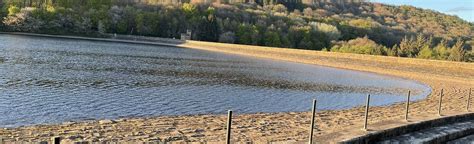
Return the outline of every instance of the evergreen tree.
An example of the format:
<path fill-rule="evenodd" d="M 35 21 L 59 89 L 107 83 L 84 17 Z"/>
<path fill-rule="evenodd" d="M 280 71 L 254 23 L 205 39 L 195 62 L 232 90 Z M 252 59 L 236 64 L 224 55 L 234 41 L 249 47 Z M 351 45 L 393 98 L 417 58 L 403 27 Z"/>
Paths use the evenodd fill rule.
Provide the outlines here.
<path fill-rule="evenodd" d="M 281 42 L 280 37 L 277 32 L 274 32 L 270 30 L 268 30 L 265 34 L 265 39 L 264 37 L 265 41 L 264 39 L 265 43 L 265 46 L 277 47 L 281 47 L 282 43 Z"/>
<path fill-rule="evenodd" d="M 299 46 L 302 40 L 303 39 L 306 32 L 309 31 L 309 27 L 302 27 L 292 26 L 294 27 L 290 27 L 288 34 L 289 43 L 290 47 L 295 48 L 303 48 Z"/>
<path fill-rule="evenodd" d="M 219 26 L 216 20 L 214 15 L 210 14 L 207 18 L 205 17 L 204 16 L 203 20 L 199 26 L 201 30 L 199 31 L 197 35 L 199 40 L 217 42 L 219 39 Z"/>
<path fill-rule="evenodd" d="M 256 27 L 256 26 L 248 24 L 241 24 L 238 29 L 236 33 L 236 35 L 238 43 L 242 44 L 246 44 L 250 45 L 253 44 L 257 44 L 258 40 L 258 36 L 259 32 Z"/>
<path fill-rule="evenodd" d="M 450 53 L 448 59 L 448 60 L 455 61 L 462 61 L 464 60 L 465 52 L 464 47 L 463 49 L 464 41 L 460 40 L 458 40 L 455 45 L 454 44 L 450 50 Z"/>
<path fill-rule="evenodd" d="M 419 52 L 420 50 L 426 46 L 429 47 L 429 45 L 426 38 L 421 34 L 418 34 L 415 41 L 414 42 L 412 47 L 410 51 L 411 58 L 412 57 L 416 57 L 416 56 Z"/>
<path fill-rule="evenodd" d="M 397 50 L 397 55 L 401 57 L 411 57 L 412 55 L 411 51 L 413 48 L 413 39 L 408 39 L 407 36 L 405 36 L 400 43 L 399 48 L 398 52 Z"/>
<path fill-rule="evenodd" d="M 417 56 L 417 58 L 430 59 L 433 57 L 433 53 L 432 49 L 428 46 L 424 46 L 421 50 Z"/>
<path fill-rule="evenodd" d="M 434 55 L 433 53 L 435 59 L 444 60 L 446 60 L 448 58 L 449 54 L 448 48 L 446 40 L 442 39 L 440 43 L 435 47 L 433 51 L 434 51 Z"/>
<path fill-rule="evenodd" d="M 393 46 L 388 52 L 387 50 L 387 55 L 390 56 L 397 56 L 398 50 L 399 52 L 399 48 L 398 44 L 397 44 L 393 45 Z"/>

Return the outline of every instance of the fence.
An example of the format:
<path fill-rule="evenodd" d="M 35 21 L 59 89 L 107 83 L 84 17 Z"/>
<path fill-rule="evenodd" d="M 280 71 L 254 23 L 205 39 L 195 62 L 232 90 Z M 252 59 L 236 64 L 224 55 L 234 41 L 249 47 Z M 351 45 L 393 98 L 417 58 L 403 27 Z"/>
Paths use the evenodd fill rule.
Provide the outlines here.
<path fill-rule="evenodd" d="M 311 144 L 315 142 L 314 139 L 314 134 L 313 134 L 315 123 L 315 118 L 317 114 L 316 111 L 317 100 L 313 99 L 311 119 L 311 123 L 309 127 L 309 139 L 308 143 Z M 229 110 L 228 113 L 226 129 L 226 144 L 230 144 L 231 143 L 232 119 L 232 110 Z M 370 111 L 370 95 L 371 94 L 367 95 L 367 99 L 365 107 L 364 124 L 362 130 L 368 130 L 368 123 Z M 444 92 L 444 89 L 441 89 L 440 93 L 438 94 L 439 96 L 438 111 L 438 116 L 442 117 L 442 108 Z M 405 113 L 405 120 L 408 121 L 409 119 L 409 115 L 410 101 L 411 91 L 408 91 L 406 102 Z M 466 111 L 470 113 L 471 98 L 472 88 L 470 88 L 468 94 L 466 102 Z M 61 142 L 61 137 L 52 137 L 51 139 L 51 143 L 56 144 L 60 144 Z M 3 141 L 0 137 L 0 143 L 4 142 Z"/>

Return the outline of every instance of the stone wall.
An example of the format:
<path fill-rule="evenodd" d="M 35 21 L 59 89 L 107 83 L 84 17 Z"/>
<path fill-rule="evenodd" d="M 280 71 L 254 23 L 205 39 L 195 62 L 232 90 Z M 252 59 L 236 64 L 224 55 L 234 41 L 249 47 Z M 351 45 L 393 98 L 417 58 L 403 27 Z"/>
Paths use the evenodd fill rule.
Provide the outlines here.
<path fill-rule="evenodd" d="M 376 132 L 341 142 L 341 143 L 356 144 L 363 144 L 372 143 L 398 136 L 408 133 L 414 132 L 425 129 L 461 122 L 472 120 L 474 119 L 474 113 L 467 113 L 469 114 L 456 115 L 432 120 L 424 121 L 419 122 L 403 126 Z M 442 137 L 434 137 L 430 142 L 435 142 L 442 143 L 451 140 L 459 138 L 467 135 L 473 132 L 472 128 L 465 131 L 457 132 L 450 135 L 446 135 Z"/>

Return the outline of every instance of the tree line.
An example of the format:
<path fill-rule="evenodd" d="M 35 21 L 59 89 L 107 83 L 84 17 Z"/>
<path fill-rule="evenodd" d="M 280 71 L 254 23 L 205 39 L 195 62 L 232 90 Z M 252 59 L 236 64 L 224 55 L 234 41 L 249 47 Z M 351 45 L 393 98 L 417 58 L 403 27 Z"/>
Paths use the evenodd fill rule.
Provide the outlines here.
<path fill-rule="evenodd" d="M 474 61 L 474 56 L 472 49 L 473 24 L 462 20 L 454 16 L 445 15 L 434 11 L 420 9 L 408 6 L 392 6 L 373 3 L 353 3 L 341 5 L 340 3 L 320 3 L 309 6 L 291 6 L 280 4 L 262 6 L 254 3 L 228 4 L 197 4 L 183 3 L 167 5 L 153 5 L 133 4 L 133 1 L 119 0 L 4 0 L 2 4 L 1 16 L 3 20 L 0 26 L 1 31 L 15 31 L 54 34 L 67 34 L 93 36 L 102 36 L 108 33 L 173 38 L 179 38 L 181 33 L 191 30 L 192 34 L 191 38 L 195 40 L 278 47 L 355 53 L 458 61 Z"/>
<path fill-rule="evenodd" d="M 464 41 L 458 39 L 455 44 L 451 46 L 448 45 L 446 40 L 443 40 L 437 44 L 433 43 L 433 37 L 424 37 L 422 34 L 417 36 L 408 38 L 408 37 L 403 38 L 401 42 L 395 45 L 391 48 L 387 48 L 386 46 L 380 45 L 371 40 L 367 37 L 353 39 L 353 40 L 338 42 L 329 50 L 334 52 L 355 53 L 361 54 L 382 55 L 389 56 L 408 57 L 412 58 L 433 59 L 439 60 L 462 61 L 472 61 L 473 55 L 472 51 L 465 50 L 464 45 Z M 329 49 L 323 49 L 327 51 Z"/>

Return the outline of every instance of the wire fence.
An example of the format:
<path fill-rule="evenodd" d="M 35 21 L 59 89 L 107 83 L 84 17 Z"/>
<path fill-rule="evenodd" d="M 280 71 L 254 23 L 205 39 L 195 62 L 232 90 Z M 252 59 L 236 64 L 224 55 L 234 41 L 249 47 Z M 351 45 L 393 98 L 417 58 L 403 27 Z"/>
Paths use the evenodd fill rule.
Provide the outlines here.
<path fill-rule="evenodd" d="M 317 100 L 313 98 L 312 113 L 311 120 L 309 128 L 309 138 L 308 142 L 309 144 L 313 144 L 315 142 L 314 137 L 314 132 L 313 134 L 315 124 L 316 110 Z M 371 95 L 369 93 L 366 98 L 365 112 L 364 119 L 364 124 L 362 130 L 363 130 L 367 131 L 369 126 L 368 123 L 370 115 L 370 99 Z M 230 144 L 231 134 L 231 130 L 232 112 L 233 111 L 229 110 L 227 128 L 227 133 L 226 137 L 227 139 L 226 144 Z M 411 95 L 411 91 L 408 91 L 407 95 L 405 111 L 405 121 L 409 121 L 410 104 L 411 100 L 410 99 Z M 438 116 L 443 116 L 442 113 L 443 99 L 444 93 L 444 89 L 441 89 L 440 93 L 438 95 L 439 99 L 438 108 Z M 471 97 L 472 89 L 473 88 L 469 88 L 468 95 L 466 101 L 466 112 L 470 112 Z"/>

